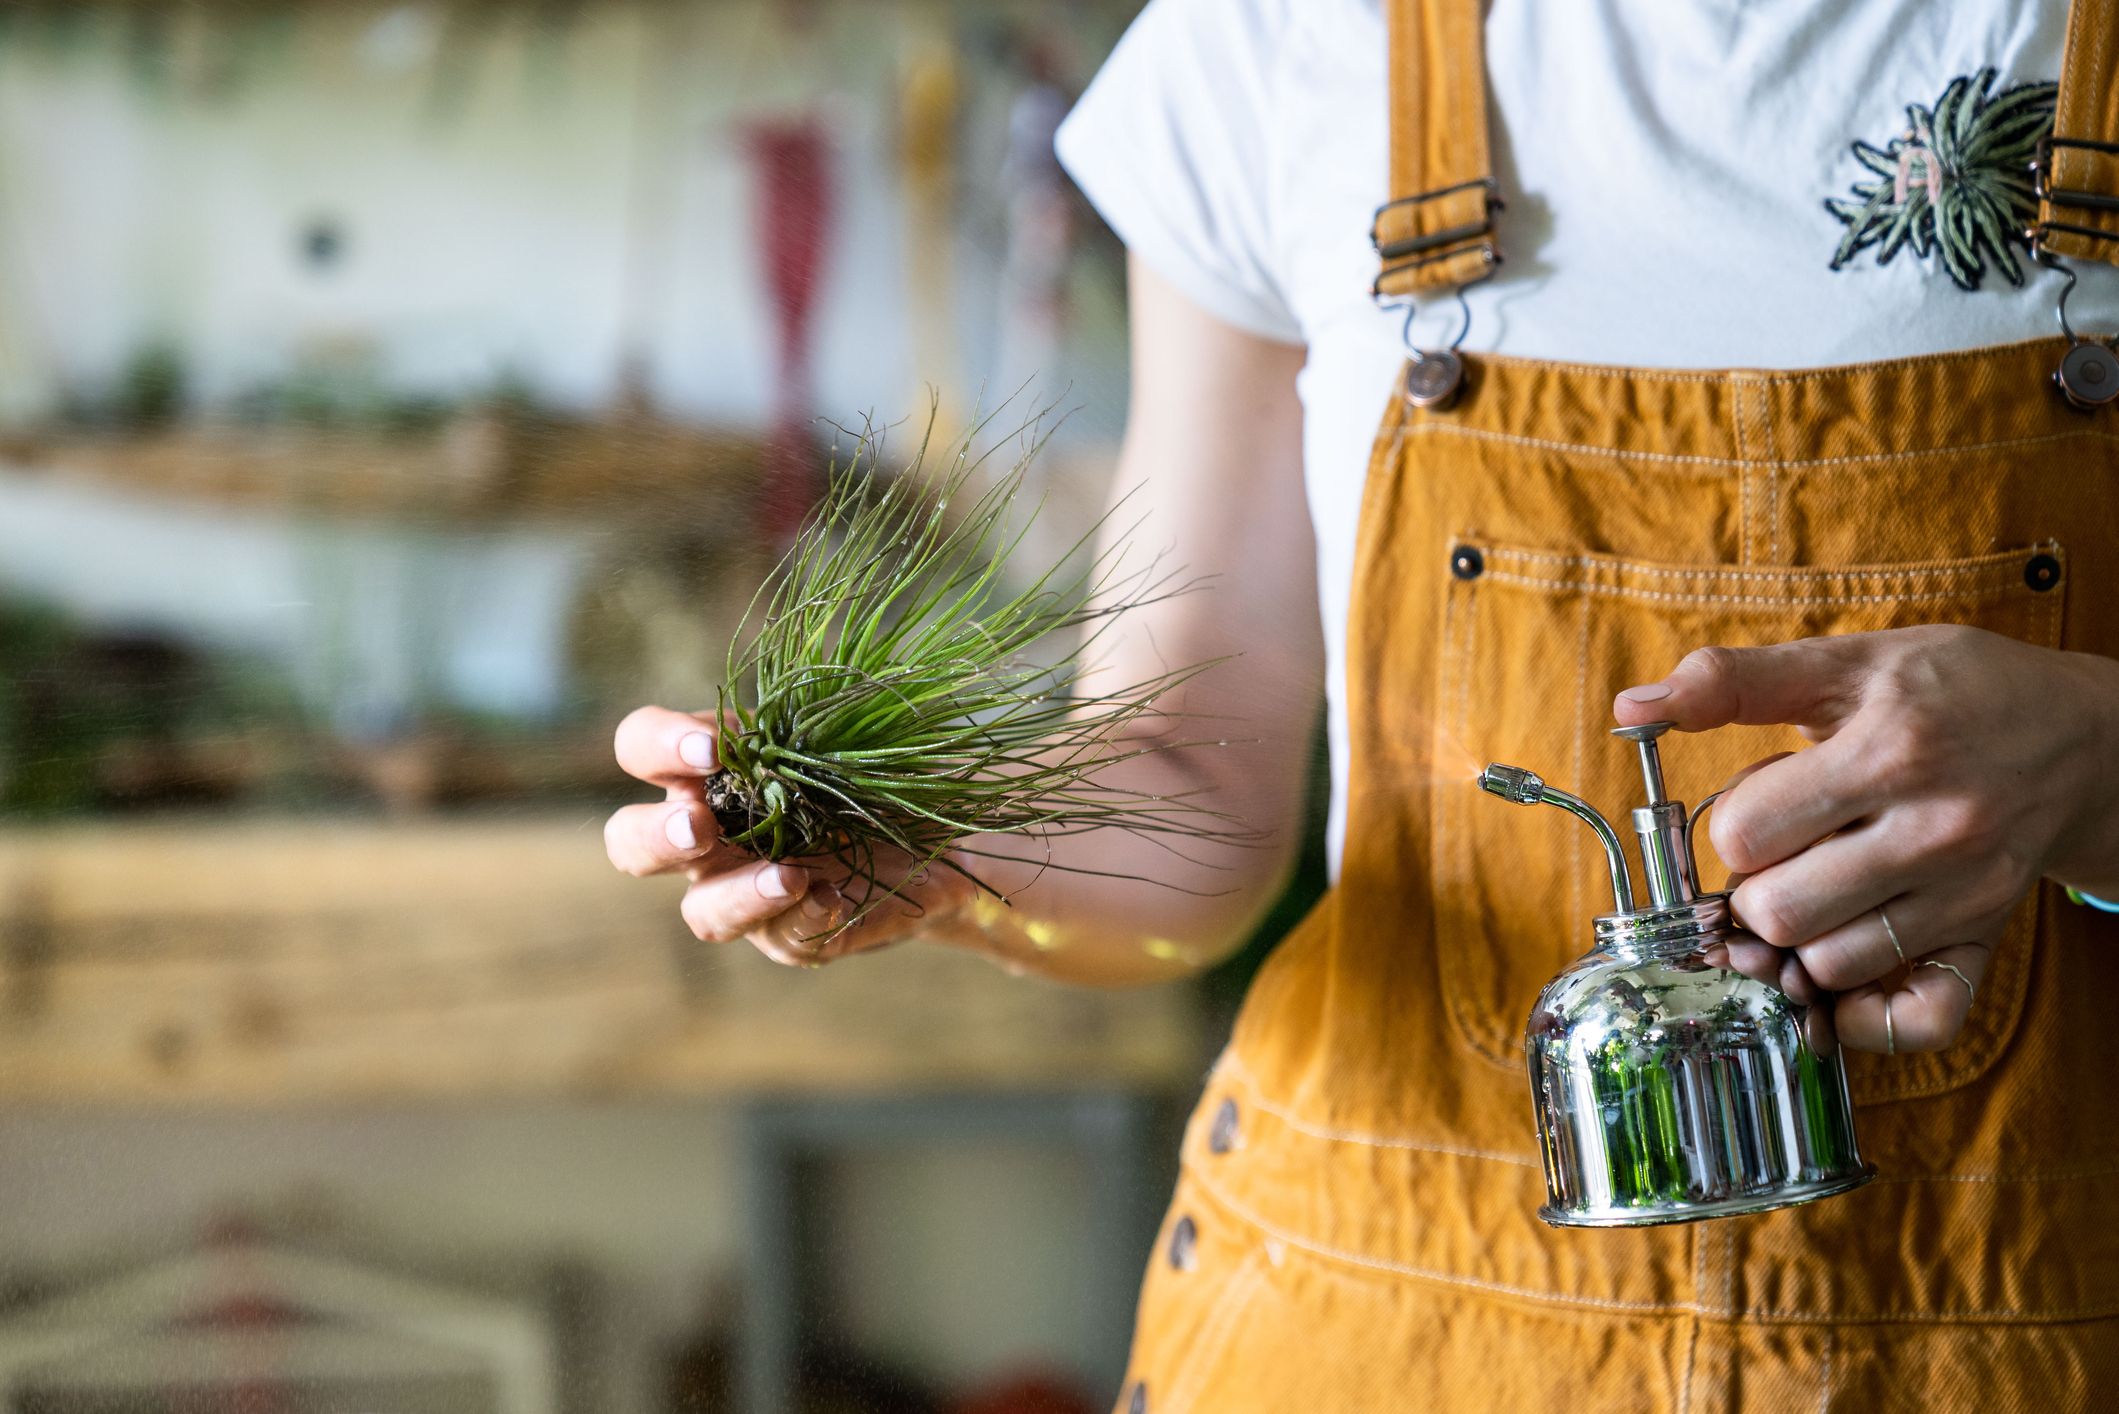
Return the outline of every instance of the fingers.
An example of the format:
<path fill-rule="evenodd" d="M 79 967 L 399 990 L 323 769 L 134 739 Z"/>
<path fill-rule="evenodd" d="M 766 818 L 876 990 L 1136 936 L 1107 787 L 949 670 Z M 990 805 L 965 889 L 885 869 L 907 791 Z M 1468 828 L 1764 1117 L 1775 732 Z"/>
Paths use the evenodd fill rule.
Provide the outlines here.
<path fill-rule="evenodd" d="M 1783 954 L 1778 985 L 1785 994 L 1800 1004 L 1814 1007 L 1831 995 L 1828 990 L 1814 980 L 1800 957 L 1794 954 Z"/>
<path fill-rule="evenodd" d="M 749 940 L 764 956 L 783 965 L 814 967 L 845 953 L 842 941 L 854 929 L 832 932 L 847 918 L 850 907 L 844 897 L 829 884 L 814 883 L 799 902 L 761 923 L 749 932 Z"/>
<path fill-rule="evenodd" d="M 862 893 L 859 897 L 868 901 L 856 907 L 858 900 L 824 884 L 813 885 L 802 906 L 779 915 L 752 933 L 751 939 L 766 955 L 784 963 L 811 967 L 888 947 L 915 935 L 969 901 L 975 887 L 968 880 L 946 869 L 931 866 L 904 882 L 897 893 Z"/>
<path fill-rule="evenodd" d="M 1801 1005 L 1814 1005 L 1828 994 L 1814 981 L 1798 955 L 1778 948 L 1745 934 L 1737 933 L 1730 936 L 1717 955 L 1709 959 L 1743 975 L 1776 987 Z"/>
<path fill-rule="evenodd" d="M 2006 925 L 2008 910 L 1981 916 L 1966 916 L 1949 901 L 1925 890 L 1901 896 L 1795 949 L 1819 984 L 1841 992 L 1888 977 L 1903 966 L 1941 955 L 1970 939 L 1995 938 Z"/>
<path fill-rule="evenodd" d="M 1864 826 L 1841 832 L 1768 869 L 1747 876 L 1731 895 L 1731 911 L 1741 926 L 1777 948 L 1795 948 L 1859 918 L 1884 903 L 1930 882 L 1919 870 L 1917 861 L 1905 857 L 1889 829 Z M 1841 985 L 1812 966 L 1813 976 L 1826 987 Z"/>
<path fill-rule="evenodd" d="M 1850 713 L 1858 701 L 1864 652 L 1861 635 L 1808 639 L 1758 648 L 1705 647 L 1688 654 L 1665 679 L 1625 689 L 1614 700 L 1614 715 L 1623 726 L 1663 720 L 1675 722 L 1681 730 L 1698 731 L 1731 724 L 1795 724 L 1826 734 Z"/>
<path fill-rule="evenodd" d="M 614 750 L 619 765 L 626 773 L 646 782 L 665 786 L 701 779 L 717 769 L 714 723 L 701 716 L 653 706 L 637 709 L 622 720 L 615 733 Z"/>
<path fill-rule="evenodd" d="M 747 934 L 786 911 L 805 895 L 810 883 L 808 872 L 796 866 L 760 862 L 711 873 L 697 879 L 685 893 L 679 910 L 688 928 L 704 942 L 730 942 Z"/>
<path fill-rule="evenodd" d="M 629 806 L 616 811 L 605 823 L 606 852 L 614 868 L 639 878 L 660 874 L 703 860 L 719 843 L 719 829 L 712 813 L 697 797 L 674 793 L 669 801 Z"/>
<path fill-rule="evenodd" d="M 1881 1053 L 1910 1053 L 1942 1050 L 1955 1041 L 1962 1030 L 1991 957 L 1991 943 L 1959 943 L 1930 952 L 1910 972 L 1901 988 L 1865 987 L 1841 996 L 1835 1012 L 1839 1039 L 1850 1048 Z"/>
<path fill-rule="evenodd" d="M 1781 753 L 1744 769 L 1714 805 L 1707 832 L 1717 855 L 1732 871 L 1754 873 L 1786 860 L 1872 812 L 1876 802 L 1859 773 L 1848 769 L 1831 741 L 1801 753 Z"/>

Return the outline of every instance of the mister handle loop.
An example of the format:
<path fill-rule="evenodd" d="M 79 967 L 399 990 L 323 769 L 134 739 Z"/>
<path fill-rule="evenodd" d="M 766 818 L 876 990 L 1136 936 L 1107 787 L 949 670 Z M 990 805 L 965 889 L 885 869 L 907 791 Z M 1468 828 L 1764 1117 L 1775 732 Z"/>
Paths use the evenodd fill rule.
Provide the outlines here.
<path fill-rule="evenodd" d="M 1699 880 L 1699 873 L 1694 835 L 1700 820 L 1715 803 L 1727 793 L 1728 786 L 1708 794 L 1692 809 L 1684 830 L 1684 846 L 1693 879 Z"/>

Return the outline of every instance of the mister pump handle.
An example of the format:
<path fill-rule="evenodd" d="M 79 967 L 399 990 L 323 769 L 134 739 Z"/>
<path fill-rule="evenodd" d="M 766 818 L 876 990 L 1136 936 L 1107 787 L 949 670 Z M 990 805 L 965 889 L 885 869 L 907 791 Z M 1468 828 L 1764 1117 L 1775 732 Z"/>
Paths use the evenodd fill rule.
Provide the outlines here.
<path fill-rule="evenodd" d="M 1651 906 L 1659 910 L 1690 902 L 1699 896 L 1690 844 L 1690 824 L 1684 803 L 1668 798 L 1656 741 L 1676 724 L 1664 721 L 1614 729 L 1612 734 L 1637 745 L 1648 804 L 1632 811 L 1632 822 L 1646 873 Z"/>

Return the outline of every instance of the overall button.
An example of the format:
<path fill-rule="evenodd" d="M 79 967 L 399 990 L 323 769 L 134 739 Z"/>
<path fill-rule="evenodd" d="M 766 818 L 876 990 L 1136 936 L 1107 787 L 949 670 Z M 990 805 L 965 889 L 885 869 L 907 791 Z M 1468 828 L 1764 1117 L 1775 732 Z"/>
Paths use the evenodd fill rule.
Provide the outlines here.
<path fill-rule="evenodd" d="M 1238 1132 L 1239 1119 L 1237 1107 L 1233 1099 L 1225 1098 L 1217 1108 L 1211 1124 L 1208 1139 L 1208 1146 L 1211 1152 L 1217 1154 L 1227 1154 L 1234 1146 Z"/>
<path fill-rule="evenodd" d="M 1145 1381 L 1138 1381 L 1133 1385 L 1127 1404 L 1128 1414 L 1147 1414 L 1148 1405 Z"/>
<path fill-rule="evenodd" d="M 2077 407 L 2089 409 L 2105 406 L 2119 399 L 2119 359 L 2104 345 L 2088 341 L 2078 341 L 2068 349 L 2055 376 L 2065 396 Z"/>
<path fill-rule="evenodd" d="M 1171 1267 L 1181 1271 L 1192 1271 L 1196 1266 L 1197 1225 L 1190 1216 L 1181 1216 L 1173 1228 L 1167 1248 L 1167 1257 Z"/>
<path fill-rule="evenodd" d="M 1455 399 L 1462 385 L 1464 373 L 1463 364 L 1454 351 L 1418 351 L 1406 368 L 1403 392 L 1408 403 L 1415 408 L 1437 410 L 1447 408 Z"/>
<path fill-rule="evenodd" d="M 1457 579 L 1467 581 L 1478 578 L 1484 571 L 1484 558 L 1481 550 L 1471 546 L 1458 546 L 1450 554 L 1450 571 Z"/>
<path fill-rule="evenodd" d="M 2025 582 L 2031 590 L 2042 593 L 2051 590 L 2059 584 L 2061 576 L 2061 565 L 2057 557 L 2046 553 L 2032 555 L 2026 562 L 2024 573 Z"/>

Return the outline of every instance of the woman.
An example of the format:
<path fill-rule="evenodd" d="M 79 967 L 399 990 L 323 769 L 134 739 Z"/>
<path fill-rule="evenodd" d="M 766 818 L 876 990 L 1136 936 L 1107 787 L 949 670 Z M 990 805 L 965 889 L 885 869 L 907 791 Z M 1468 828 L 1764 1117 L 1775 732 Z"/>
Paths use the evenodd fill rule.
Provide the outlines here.
<path fill-rule="evenodd" d="M 2082 282 L 2067 310 L 2079 328 L 2119 329 L 2119 203 L 2039 204 L 2024 179 L 2043 135 L 2119 144 L 2119 6 L 2108 0 L 1548 5 L 1431 0 L 1153 0 L 1061 133 L 1061 157 L 1131 247 L 1134 391 L 1119 483 L 1143 488 L 1154 540 L 1220 587 L 1164 606 L 1119 655 L 1143 666 L 1243 652 L 1187 689 L 1186 709 L 1244 717 L 1256 744 L 1150 760 L 1148 785 L 1202 786 L 1255 822 L 1292 819 L 1310 696 L 1321 675 L 1332 714 L 1334 889 L 1261 974 L 1186 1139 L 1184 1172 L 1148 1278 L 1124 1410 L 2080 1408 L 2119 1368 L 2119 1102 L 2101 1032 L 2119 980 L 2119 925 L 2063 891 L 2119 896 L 2119 430 L 2095 348 L 2071 365 L 2074 400 L 2052 385 L 2068 341 L 2046 337 L 2065 277 L 2030 259 L 2024 231 Z M 1600 866 L 1566 819 L 1482 802 L 1470 776 L 1487 759 L 1523 761 L 1609 805 L 1632 800 L 1631 764 L 1603 730 L 1663 718 L 1703 735 L 1665 744 L 1680 797 L 1742 774 L 1711 820 L 1713 850 L 1737 876 L 1738 964 L 1803 996 L 1834 991 L 1876 1183 L 1842 1198 L 1747 1218 L 1640 1231 L 1551 1231 L 1533 1217 L 1543 1190 L 1517 1047 L 1532 996 L 1585 942 Z M 1211 963 L 1276 887 L 1257 853 L 1166 880 L 1196 891 L 1038 880 L 1006 915 L 933 880 L 921 901 L 955 940 L 1058 977 L 1140 981 Z M 648 708 L 620 729 L 620 761 L 671 796 L 613 818 L 612 858 L 630 871 L 691 870 L 684 915 L 703 938 L 744 937 L 789 962 L 839 902 L 803 870 L 725 860 L 698 797 L 713 733 L 702 719 Z M 2055 182 L 2119 198 L 2119 157 L 2061 142 Z M 897 920 L 864 924 L 834 954 L 890 942 Z M 1125 860 L 1125 844 L 1088 838 L 1068 863 Z"/>

